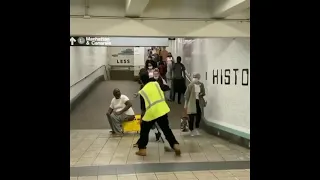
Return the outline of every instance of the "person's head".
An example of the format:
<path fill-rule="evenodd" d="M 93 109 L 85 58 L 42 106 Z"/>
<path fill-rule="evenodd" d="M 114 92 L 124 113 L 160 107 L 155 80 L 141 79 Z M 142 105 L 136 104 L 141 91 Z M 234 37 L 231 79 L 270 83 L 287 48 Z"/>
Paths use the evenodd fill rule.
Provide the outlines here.
<path fill-rule="evenodd" d="M 140 80 L 143 85 L 147 84 L 149 81 L 149 77 L 148 73 L 142 73 L 140 76 Z"/>
<path fill-rule="evenodd" d="M 116 99 L 119 99 L 121 95 L 121 93 L 119 89 L 117 88 L 113 90 L 113 94 Z"/>
<path fill-rule="evenodd" d="M 159 65 L 164 65 L 164 63 L 161 58 L 161 62 L 160 60 Z"/>
<path fill-rule="evenodd" d="M 200 76 L 201 77 L 199 73 L 194 73 L 193 76 L 193 80 L 194 82 L 198 82 L 200 80 Z"/>
<path fill-rule="evenodd" d="M 177 58 L 177 63 L 181 63 L 181 57 L 179 55 Z"/>
<path fill-rule="evenodd" d="M 153 78 L 156 80 L 158 80 L 160 76 L 160 73 L 158 68 L 155 68 L 154 72 L 153 73 Z"/>
<path fill-rule="evenodd" d="M 154 65 L 153 61 L 148 59 L 145 64 L 145 68 L 148 69 L 154 69 Z"/>
<path fill-rule="evenodd" d="M 172 53 L 170 52 L 168 52 L 168 57 L 172 57 Z"/>

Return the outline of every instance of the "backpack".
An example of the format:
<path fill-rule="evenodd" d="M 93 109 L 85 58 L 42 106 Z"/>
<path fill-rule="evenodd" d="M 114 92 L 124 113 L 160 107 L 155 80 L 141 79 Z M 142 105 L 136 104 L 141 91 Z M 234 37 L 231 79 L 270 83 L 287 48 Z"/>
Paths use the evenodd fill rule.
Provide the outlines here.
<path fill-rule="evenodd" d="M 166 65 L 160 65 L 159 68 L 160 75 L 165 75 L 167 73 L 167 69 Z"/>

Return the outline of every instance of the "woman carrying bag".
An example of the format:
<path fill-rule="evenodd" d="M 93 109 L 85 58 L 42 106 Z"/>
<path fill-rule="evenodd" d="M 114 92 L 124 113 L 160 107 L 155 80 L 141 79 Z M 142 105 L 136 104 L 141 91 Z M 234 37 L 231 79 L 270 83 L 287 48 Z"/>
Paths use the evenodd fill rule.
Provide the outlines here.
<path fill-rule="evenodd" d="M 186 110 L 189 117 L 189 130 L 191 131 L 190 135 L 192 136 L 196 135 L 200 135 L 199 131 L 198 130 L 199 128 L 203 110 L 206 105 L 206 103 L 204 99 L 205 94 L 205 90 L 204 86 L 202 82 L 200 82 L 200 74 L 198 73 L 194 73 L 192 82 L 187 86 L 187 89 L 185 93 L 185 104 L 184 106 Z M 195 130 L 194 127 L 194 123 L 195 125 Z"/>

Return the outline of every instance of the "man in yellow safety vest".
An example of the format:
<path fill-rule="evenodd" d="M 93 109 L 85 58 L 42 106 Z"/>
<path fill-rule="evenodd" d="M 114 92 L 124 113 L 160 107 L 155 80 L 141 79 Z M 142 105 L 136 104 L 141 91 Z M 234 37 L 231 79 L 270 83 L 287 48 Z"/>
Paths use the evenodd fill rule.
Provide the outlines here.
<path fill-rule="evenodd" d="M 143 74 L 140 79 L 144 86 L 139 92 L 143 99 L 145 103 L 145 112 L 142 118 L 141 124 L 140 139 L 138 145 L 139 151 L 135 154 L 141 156 L 146 156 L 146 147 L 148 143 L 149 135 L 150 130 L 156 122 L 164 134 L 171 147 L 175 152 L 175 154 L 179 156 L 181 153 L 180 149 L 179 144 L 176 139 L 169 126 L 169 122 L 167 113 L 169 113 L 170 109 L 167 104 L 165 100 L 164 94 L 159 84 L 155 79 L 149 78 L 148 74 Z"/>

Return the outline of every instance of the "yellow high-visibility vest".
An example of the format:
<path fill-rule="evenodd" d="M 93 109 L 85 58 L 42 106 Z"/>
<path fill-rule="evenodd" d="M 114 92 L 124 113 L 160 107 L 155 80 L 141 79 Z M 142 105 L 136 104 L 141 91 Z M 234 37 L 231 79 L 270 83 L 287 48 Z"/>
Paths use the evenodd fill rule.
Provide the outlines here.
<path fill-rule="evenodd" d="M 151 121 L 156 119 L 170 112 L 170 109 L 165 100 L 165 97 L 163 91 L 162 91 L 158 82 L 148 82 L 139 92 L 139 93 L 144 99 L 145 103 L 146 111 L 142 119 L 142 120 L 147 121 Z"/>

